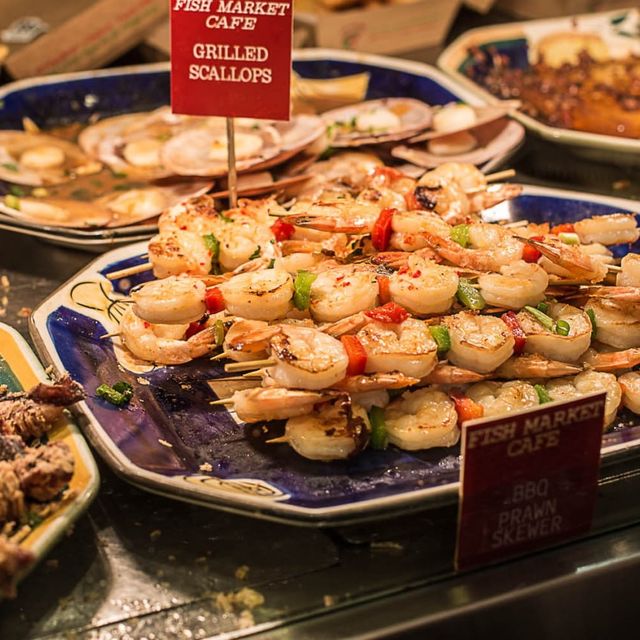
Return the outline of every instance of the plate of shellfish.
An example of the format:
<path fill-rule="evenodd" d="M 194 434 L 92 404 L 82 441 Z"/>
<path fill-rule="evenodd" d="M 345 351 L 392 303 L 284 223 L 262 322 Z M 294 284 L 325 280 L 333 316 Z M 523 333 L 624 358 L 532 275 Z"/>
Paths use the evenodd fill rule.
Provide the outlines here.
<path fill-rule="evenodd" d="M 211 507 L 300 524 L 348 523 L 423 508 L 456 498 L 460 465 L 459 432 L 465 420 L 496 416 L 602 390 L 607 393 L 603 443 L 604 460 L 631 453 L 640 445 L 640 269 L 637 202 L 495 181 L 470 163 L 448 162 L 415 178 L 359 150 L 341 149 L 323 162 L 306 191 L 284 204 L 272 196 L 240 199 L 236 208 L 221 209 L 210 195 L 198 196 L 163 212 L 155 238 L 105 253 L 35 309 L 29 326 L 41 356 L 56 369 L 68 371 L 88 393 L 78 407 L 86 416 L 86 434 L 105 460 L 126 479 L 145 489 Z"/>
<path fill-rule="evenodd" d="M 640 12 L 637 7 L 612 11 L 488 26 L 470 30 L 451 43 L 438 59 L 438 66 L 457 82 L 493 106 L 513 107 L 515 118 L 531 131 L 552 142 L 573 147 L 585 156 L 618 164 L 637 165 L 640 151 L 640 98 L 633 78 L 637 78 L 640 62 Z"/>
<path fill-rule="evenodd" d="M 226 128 L 223 118 L 184 116 L 172 113 L 168 104 L 169 88 L 169 65 L 160 64 L 25 80 L 0 89 L 0 227 L 67 245 L 99 250 L 148 238 L 156 232 L 160 214 L 181 202 L 207 193 L 222 201 L 228 197 Z M 374 56 L 326 50 L 308 50 L 295 53 L 292 89 L 292 117 L 287 123 L 240 118 L 234 122 L 239 196 L 252 196 L 276 192 L 283 201 L 297 196 L 315 178 L 316 166 L 339 149 L 362 150 L 380 160 L 404 164 L 417 176 L 445 161 L 471 162 L 486 169 L 501 165 L 523 142 L 524 128 L 509 118 L 507 108 L 487 106 L 428 65 Z"/>
<path fill-rule="evenodd" d="M 47 552 L 89 505 L 97 493 L 99 478 L 95 463 L 86 443 L 67 411 L 84 396 L 83 388 L 66 375 L 51 381 L 24 340 L 14 329 L 0 323 L 0 598 L 15 596 L 16 584 Z"/>

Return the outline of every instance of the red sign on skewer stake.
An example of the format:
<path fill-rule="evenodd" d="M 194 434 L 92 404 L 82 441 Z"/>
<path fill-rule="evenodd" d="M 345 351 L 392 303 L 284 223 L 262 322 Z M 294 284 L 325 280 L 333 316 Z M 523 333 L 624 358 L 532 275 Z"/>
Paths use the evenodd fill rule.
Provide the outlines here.
<path fill-rule="evenodd" d="M 290 113 L 291 45 L 292 41 L 292 0 L 251 1 L 247 0 L 171 0 L 171 100 L 173 111 L 182 114 L 288 120 Z"/>
<path fill-rule="evenodd" d="M 464 425 L 462 437 L 462 466 L 456 554 L 456 568 L 463 569 L 493 562 L 550 545 L 590 530 L 596 496 L 604 415 L 605 393 L 598 393 L 572 401 L 548 403 L 537 409 L 506 415 L 499 418 L 474 421 Z"/>

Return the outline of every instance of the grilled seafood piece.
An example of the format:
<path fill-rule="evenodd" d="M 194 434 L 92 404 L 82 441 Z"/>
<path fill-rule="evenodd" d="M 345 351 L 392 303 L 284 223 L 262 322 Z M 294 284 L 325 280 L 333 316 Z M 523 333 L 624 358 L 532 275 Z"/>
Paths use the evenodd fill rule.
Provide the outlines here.
<path fill-rule="evenodd" d="M 306 414 L 290 418 L 286 423 L 284 436 L 269 442 L 286 442 L 299 454 L 307 459 L 325 461 L 347 459 L 356 455 L 367 446 L 371 429 L 367 412 L 361 407 L 353 402 L 345 393 L 334 400 L 325 401 Z"/>
<path fill-rule="evenodd" d="M 385 424 L 389 442 L 404 450 L 415 450 L 454 445 L 459 439 L 458 417 L 454 403 L 447 394 L 439 390 L 430 388 L 424 388 L 413 391 L 408 391 L 391 402 L 385 409 Z"/>
<path fill-rule="evenodd" d="M 41 502 L 52 500 L 59 494 L 72 478 L 74 470 L 74 458 L 68 445 L 60 440 L 40 447 L 28 449 L 14 460 L 13 469 L 20 483 L 21 489 L 28 498 Z"/>
<path fill-rule="evenodd" d="M 587 351 L 591 342 L 592 326 L 589 316 L 579 308 L 564 303 L 548 303 L 546 314 L 556 322 L 561 320 L 567 322 L 569 327 L 568 335 L 561 335 L 545 327 L 532 315 L 524 310 L 517 314 L 518 321 L 526 335 L 525 352 L 539 354 L 553 360 L 568 362 L 575 362 Z"/>
<path fill-rule="evenodd" d="M 602 391 L 606 392 L 604 424 L 605 428 L 612 424 L 622 400 L 622 389 L 614 374 L 594 371 L 585 371 L 572 378 L 561 378 L 549 381 L 545 386 L 552 400 L 571 400 L 587 394 Z"/>
<path fill-rule="evenodd" d="M 204 328 L 190 337 L 186 337 L 189 324 L 152 324 L 139 318 L 130 307 L 124 314 L 120 322 L 120 335 L 124 344 L 136 357 L 149 362 L 166 365 L 173 365 L 182 364 L 210 353 L 216 348 L 216 331 L 215 326 L 209 323 L 205 323 Z"/>
<path fill-rule="evenodd" d="M 633 371 L 623 374 L 618 378 L 618 382 L 622 390 L 623 395 L 622 399 L 623 405 L 636 414 L 640 414 L 640 371 Z"/>
<path fill-rule="evenodd" d="M 87 175 L 99 172 L 103 166 L 86 155 L 74 143 L 41 133 L 8 130 L 0 132 L 0 179 L 19 184 L 33 186 L 56 185 L 71 181 L 77 175 Z"/>
<path fill-rule="evenodd" d="M 470 387 L 465 391 L 465 395 L 483 407 L 483 417 L 493 417 L 528 408 L 538 406 L 540 401 L 534 386 L 524 381 L 516 380 L 503 383 L 494 381 L 481 382 Z"/>
<path fill-rule="evenodd" d="M 84 398 L 84 390 L 67 375 L 53 384 L 40 383 L 27 392 L 11 393 L 0 396 L 0 433 L 7 435 L 18 435 L 25 439 L 39 437 L 48 432 L 56 421 L 61 417 L 64 408 Z"/>

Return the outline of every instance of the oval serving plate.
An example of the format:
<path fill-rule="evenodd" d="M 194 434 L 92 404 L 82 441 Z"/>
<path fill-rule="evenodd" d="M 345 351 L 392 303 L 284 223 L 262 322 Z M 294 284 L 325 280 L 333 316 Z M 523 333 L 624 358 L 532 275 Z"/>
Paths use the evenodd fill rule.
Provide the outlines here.
<path fill-rule="evenodd" d="M 22 116 L 27 116 L 44 130 L 72 122 L 86 122 L 93 116 L 106 117 L 125 113 L 155 109 L 169 102 L 169 63 L 159 63 L 95 71 L 71 73 L 42 78 L 34 78 L 15 82 L 0 88 L 0 129 L 22 129 Z M 365 99 L 392 97 L 409 97 L 422 100 L 432 105 L 440 105 L 455 101 L 463 101 L 476 106 L 485 104 L 474 93 L 458 86 L 434 67 L 420 63 L 374 55 L 325 49 L 307 49 L 294 52 L 294 69 L 301 78 L 315 79 L 336 78 L 368 73 L 369 81 Z M 96 250 L 106 250 L 142 237 L 150 237 L 158 230 L 156 225 L 142 224 L 119 228 L 86 230 L 48 227 L 4 214 L 0 204 L 0 223 L 3 229 L 34 236 L 68 246 Z M 489 160 L 483 167 L 487 172 L 501 164 L 521 141 L 523 133 L 515 144 Z M 8 184 L 0 181 L 0 199 L 8 190 Z"/>
<path fill-rule="evenodd" d="M 217 379 L 225 376 L 222 364 L 203 359 L 187 365 L 129 370 L 112 338 L 100 339 L 105 333 L 117 331 L 117 320 L 126 306 L 117 300 L 132 286 L 152 277 L 149 272 L 110 284 L 103 274 L 144 262 L 145 242 L 115 250 L 97 259 L 48 298 L 32 314 L 30 330 L 43 358 L 59 369 L 66 369 L 87 389 L 87 400 L 77 405 L 85 416 L 86 434 L 107 462 L 126 479 L 145 489 L 179 499 L 249 515 L 303 524 L 345 524 L 424 508 L 457 498 L 460 457 L 458 447 L 409 453 L 392 448 L 385 451 L 368 450 L 352 461 L 323 463 L 302 459 L 286 445 L 264 444 L 275 432 L 237 423 L 226 409 L 208 405 L 216 397 Z M 523 196 L 489 210 L 490 219 L 563 222 L 593 215 L 633 210 L 633 202 L 536 187 L 526 187 Z M 603 437 L 603 454 L 612 459 L 640 448 L 640 421 L 625 414 L 615 429 Z M 134 398 L 126 409 L 116 409 L 95 396 L 95 389 L 102 381 L 111 384 L 123 379 L 134 386 Z"/>
<path fill-rule="evenodd" d="M 70 418 L 66 416 L 49 434 L 49 441 L 63 441 L 68 444 L 72 451 L 75 463 L 74 474 L 68 486 L 75 494 L 44 520 L 21 542 L 20 546 L 31 551 L 35 557 L 35 562 L 30 566 L 29 571 L 45 556 L 58 540 L 88 507 L 96 495 L 99 487 L 99 476 L 95 461 L 83 437 L 77 427 Z M 41 365 L 26 342 L 15 329 L 0 322 L 0 384 L 6 384 L 12 392 L 30 388 L 39 382 L 46 382 L 48 379 Z"/>
<path fill-rule="evenodd" d="M 465 75 L 465 70 L 473 61 L 469 48 L 493 49 L 508 56 L 517 67 L 525 68 L 529 63 L 529 50 L 538 40 L 546 35 L 558 32 L 579 31 L 604 33 L 609 26 L 613 29 L 627 18 L 630 12 L 635 10 L 622 10 L 542 20 L 534 20 L 481 27 L 467 31 L 451 43 L 438 58 L 437 65 L 461 86 L 489 104 L 507 104 Z M 515 109 L 512 115 L 530 131 L 547 140 L 574 148 L 586 157 L 596 160 L 610 161 L 615 164 L 640 165 L 640 140 L 629 138 L 578 131 L 548 125 Z M 615 43 L 627 42 L 630 49 L 640 50 L 640 41 L 629 34 L 620 34 Z"/>

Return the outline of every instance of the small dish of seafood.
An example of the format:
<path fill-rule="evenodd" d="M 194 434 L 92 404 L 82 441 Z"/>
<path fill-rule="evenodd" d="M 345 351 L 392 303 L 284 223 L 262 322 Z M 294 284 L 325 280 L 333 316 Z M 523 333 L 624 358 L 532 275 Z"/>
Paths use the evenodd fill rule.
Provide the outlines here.
<path fill-rule="evenodd" d="M 97 468 L 87 446 L 66 410 L 84 397 L 83 389 L 67 376 L 52 381 L 47 379 L 40 365 L 24 340 L 10 327 L 0 324 L 0 598 L 14 596 L 16 584 L 47 552 L 89 505 L 96 494 L 99 482 Z"/>
<path fill-rule="evenodd" d="M 438 65 L 456 81 L 490 104 L 514 108 L 514 115 L 525 127 L 548 140 L 574 147 L 586 156 L 623 164 L 637 165 L 640 154 L 640 94 L 636 87 L 640 64 L 640 43 L 638 39 L 640 16 L 638 9 L 621 9 L 613 11 L 568 17 L 489 26 L 471 30 L 458 38 L 439 56 Z"/>

